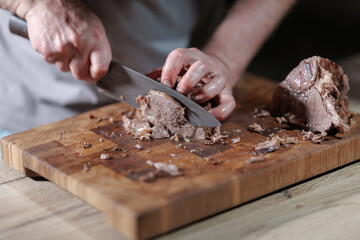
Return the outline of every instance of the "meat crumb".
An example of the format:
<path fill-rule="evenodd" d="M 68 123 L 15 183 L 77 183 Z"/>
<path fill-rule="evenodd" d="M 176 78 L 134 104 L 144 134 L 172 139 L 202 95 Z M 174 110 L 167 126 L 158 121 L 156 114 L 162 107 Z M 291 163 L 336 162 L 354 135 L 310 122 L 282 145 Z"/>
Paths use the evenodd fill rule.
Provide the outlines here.
<path fill-rule="evenodd" d="M 104 153 L 100 155 L 100 159 L 105 160 L 109 160 L 110 159 L 110 155 L 105 153 Z"/>
<path fill-rule="evenodd" d="M 240 141 L 240 137 L 236 138 L 231 139 L 231 143 L 234 144 L 241 142 Z"/>
<path fill-rule="evenodd" d="M 280 141 L 278 138 L 274 137 L 272 138 L 267 140 L 256 145 L 252 146 L 252 150 L 255 155 L 264 154 L 272 152 L 278 150 L 280 147 Z"/>
<path fill-rule="evenodd" d="M 280 124 L 284 123 L 288 123 L 288 120 L 284 117 L 277 117 L 276 116 L 275 121 Z"/>
<path fill-rule="evenodd" d="M 310 142 L 321 144 L 324 139 L 324 138 L 327 134 L 326 132 L 322 132 L 315 134 L 314 132 L 310 131 L 308 131 L 302 130 L 301 134 L 303 135 L 302 139 L 306 141 L 312 141 Z"/>
<path fill-rule="evenodd" d="M 83 149 L 87 149 L 93 146 L 92 145 L 92 144 L 85 141 L 85 143 L 84 141 L 82 145 Z"/>
<path fill-rule="evenodd" d="M 144 175 L 140 176 L 139 180 L 143 182 L 151 182 L 155 180 L 156 178 L 156 174 L 157 173 L 151 172 L 148 173 Z"/>
<path fill-rule="evenodd" d="M 271 116 L 270 112 L 268 110 L 260 108 L 255 108 L 254 111 L 253 117 L 255 118 L 259 118 Z"/>
<path fill-rule="evenodd" d="M 173 164 L 169 164 L 160 162 L 156 162 L 152 165 L 160 172 L 163 172 L 171 176 L 178 176 L 182 175 L 177 166 Z"/>
<path fill-rule="evenodd" d="M 179 140 L 179 136 L 176 132 L 174 135 L 170 137 L 170 140 L 178 142 Z"/>
<path fill-rule="evenodd" d="M 124 151 L 124 149 L 117 146 L 116 146 L 111 149 L 114 151 Z"/>
<path fill-rule="evenodd" d="M 296 144 L 298 143 L 298 139 L 294 137 L 281 137 L 277 136 L 274 138 L 277 138 L 279 140 L 280 144 L 286 148 L 290 147 L 290 144 Z"/>
<path fill-rule="evenodd" d="M 143 148 L 140 144 L 136 144 L 135 147 L 135 148 L 139 150 L 143 149 Z"/>
<path fill-rule="evenodd" d="M 178 149 L 183 147 L 183 144 L 178 144 L 174 146 L 177 148 Z"/>
<path fill-rule="evenodd" d="M 250 159 L 247 160 L 247 163 L 252 164 L 250 163 L 260 162 L 264 161 L 266 159 L 266 155 L 261 154 L 256 156 L 251 156 Z"/>
<path fill-rule="evenodd" d="M 259 124 L 255 123 L 251 124 L 248 126 L 248 128 L 249 130 L 253 132 L 257 132 L 260 133 L 264 132 L 264 130 Z"/>
<path fill-rule="evenodd" d="M 216 159 L 212 157 L 205 157 L 204 160 L 205 158 L 206 162 L 212 165 L 218 165 L 222 163 L 222 160 Z"/>

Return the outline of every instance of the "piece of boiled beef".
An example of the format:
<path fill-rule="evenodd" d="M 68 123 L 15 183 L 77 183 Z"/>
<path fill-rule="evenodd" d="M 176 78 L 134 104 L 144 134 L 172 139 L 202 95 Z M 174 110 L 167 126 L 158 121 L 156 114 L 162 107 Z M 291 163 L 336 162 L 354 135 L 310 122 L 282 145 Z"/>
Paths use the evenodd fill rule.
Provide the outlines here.
<path fill-rule="evenodd" d="M 349 119 L 352 113 L 348 108 L 348 98 L 347 94 L 349 90 L 348 78 L 341 67 L 329 60 L 318 56 L 314 56 L 300 62 L 298 66 L 289 73 L 285 80 L 280 83 L 274 92 L 272 103 L 272 111 L 275 115 L 285 117 L 290 123 L 298 125 L 312 131 L 328 132 L 334 129 L 340 132 L 349 131 Z"/>

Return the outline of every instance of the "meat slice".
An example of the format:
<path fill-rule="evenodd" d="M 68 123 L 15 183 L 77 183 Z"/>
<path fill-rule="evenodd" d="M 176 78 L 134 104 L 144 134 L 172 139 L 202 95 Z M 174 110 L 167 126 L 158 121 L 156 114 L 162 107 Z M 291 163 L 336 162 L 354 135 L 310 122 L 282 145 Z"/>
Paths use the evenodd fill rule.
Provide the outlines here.
<path fill-rule="evenodd" d="M 347 94 L 349 90 L 348 76 L 344 73 L 342 68 L 329 60 L 318 56 L 315 56 L 304 60 L 294 69 L 289 74 L 284 81 L 279 84 L 273 95 L 272 110 L 276 115 L 285 117 L 290 123 L 298 125 L 312 131 L 328 132 L 334 129 L 343 132 L 349 130 L 349 120 L 351 113 L 348 107 L 348 98 Z"/>

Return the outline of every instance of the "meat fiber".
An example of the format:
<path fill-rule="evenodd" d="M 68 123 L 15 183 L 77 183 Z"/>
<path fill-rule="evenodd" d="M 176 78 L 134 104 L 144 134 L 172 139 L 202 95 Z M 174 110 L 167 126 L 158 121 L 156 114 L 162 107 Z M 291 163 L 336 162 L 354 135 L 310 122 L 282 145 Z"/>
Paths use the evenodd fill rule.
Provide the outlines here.
<path fill-rule="evenodd" d="M 162 92 L 152 90 L 145 96 L 140 96 L 136 99 L 141 108 L 136 113 L 134 118 L 123 115 L 124 126 L 128 133 L 132 134 L 141 140 L 150 140 L 150 138 L 169 138 L 176 135 L 181 138 L 185 139 L 196 138 L 194 139 L 204 140 L 208 139 L 214 143 L 226 137 L 220 134 L 219 126 L 218 128 L 199 127 L 188 124 L 187 120 L 185 117 L 185 109 L 176 101 L 168 95 Z"/>
<path fill-rule="evenodd" d="M 318 56 L 315 56 L 304 60 L 294 69 L 289 74 L 284 81 L 279 84 L 273 95 L 272 110 L 276 115 L 285 117 L 290 123 L 298 125 L 312 131 L 328 132 L 334 129 L 340 132 L 348 131 L 351 112 L 348 108 L 348 98 L 347 94 L 349 90 L 348 76 L 344 73 L 342 68 L 329 60 Z"/>

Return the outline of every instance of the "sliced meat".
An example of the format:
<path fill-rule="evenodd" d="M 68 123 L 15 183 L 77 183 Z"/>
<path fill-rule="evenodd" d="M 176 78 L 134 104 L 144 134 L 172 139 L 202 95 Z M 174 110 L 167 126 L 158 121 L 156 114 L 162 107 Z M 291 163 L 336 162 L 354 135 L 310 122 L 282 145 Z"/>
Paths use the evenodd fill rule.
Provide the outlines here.
<path fill-rule="evenodd" d="M 325 131 L 329 132 L 335 128 L 340 132 L 349 131 L 349 119 L 351 113 L 348 108 L 348 98 L 347 94 L 349 90 L 348 78 L 344 73 L 342 68 L 329 60 L 318 56 L 315 56 L 304 60 L 294 69 L 289 74 L 284 81 L 279 84 L 273 95 L 272 110 L 276 115 L 285 117 L 290 123 L 298 125 L 312 131 L 317 131 L 321 132 Z"/>

